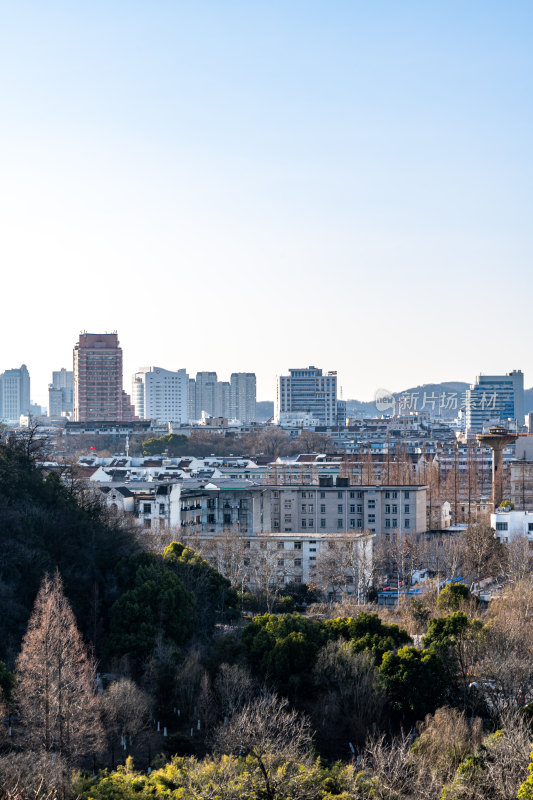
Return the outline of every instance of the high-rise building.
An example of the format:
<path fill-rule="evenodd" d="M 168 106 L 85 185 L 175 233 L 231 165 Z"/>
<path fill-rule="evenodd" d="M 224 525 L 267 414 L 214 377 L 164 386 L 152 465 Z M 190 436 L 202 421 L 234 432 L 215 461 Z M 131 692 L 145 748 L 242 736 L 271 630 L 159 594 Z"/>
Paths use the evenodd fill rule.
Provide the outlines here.
<path fill-rule="evenodd" d="M 129 397 L 122 389 L 122 350 L 119 345 L 117 333 L 93 334 L 84 332 L 80 334 L 79 341 L 74 347 L 73 360 L 74 364 L 73 377 L 73 413 L 74 421 L 126 421 L 134 418 L 134 411 Z"/>
<path fill-rule="evenodd" d="M 189 424 L 189 377 L 185 369 L 170 371 L 157 367 L 146 367 L 141 369 L 133 376 L 133 383 L 132 396 L 136 414 L 141 419 L 156 419 L 159 423 L 174 422 Z"/>
<path fill-rule="evenodd" d="M 27 368 L 24 364 L 18 369 L 14 369 L 6 370 L 0 377 L 0 419 L 5 422 L 13 424 L 18 423 L 21 415 L 29 415 L 31 410 L 30 395 L 30 376 Z"/>
<path fill-rule="evenodd" d="M 285 419 L 299 415 L 308 417 L 318 420 L 320 425 L 329 426 L 337 425 L 337 373 L 333 370 L 323 376 L 322 370 L 310 365 L 308 368 L 290 369 L 288 376 L 278 376 L 277 381 L 274 419 L 278 424 Z"/>
<path fill-rule="evenodd" d="M 244 372 L 242 373 L 232 373 L 230 385 L 230 417 L 236 419 L 245 424 L 256 421 L 256 374 Z"/>
<path fill-rule="evenodd" d="M 466 427 L 469 434 L 481 433 L 483 429 L 492 425 L 503 424 L 510 420 L 523 427 L 524 421 L 524 376 L 520 370 L 515 370 L 505 375 L 499 376 L 479 374 L 476 380 L 466 392 Z"/>
<path fill-rule="evenodd" d="M 199 420 L 204 412 L 209 415 L 216 416 L 216 393 L 217 373 L 205 371 L 203 372 L 197 372 L 196 376 L 195 397 L 195 410 L 194 419 Z"/>
<path fill-rule="evenodd" d="M 53 371 L 52 376 L 52 382 L 48 388 L 49 399 L 48 410 L 49 417 L 59 417 L 71 413 L 73 409 L 73 372 L 63 368 L 58 371 Z"/>

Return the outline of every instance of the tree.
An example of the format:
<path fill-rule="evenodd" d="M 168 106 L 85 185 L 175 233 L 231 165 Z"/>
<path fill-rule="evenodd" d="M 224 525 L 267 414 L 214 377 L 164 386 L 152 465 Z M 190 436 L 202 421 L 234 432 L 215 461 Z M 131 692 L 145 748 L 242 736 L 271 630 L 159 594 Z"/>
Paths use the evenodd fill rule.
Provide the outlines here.
<path fill-rule="evenodd" d="M 267 694 L 249 703 L 231 719 L 229 725 L 220 727 L 217 732 L 215 740 L 218 748 L 223 752 L 249 755 L 257 765 L 258 772 L 262 779 L 265 800 L 275 800 L 280 796 L 279 791 L 283 786 L 284 796 L 294 796 L 290 791 L 290 787 L 297 777 L 301 767 L 311 764 L 310 750 L 312 739 L 308 720 L 293 710 L 289 710 L 287 701 L 276 696 Z"/>
<path fill-rule="evenodd" d="M 379 671 L 393 711 L 401 717 L 413 722 L 432 712 L 442 703 L 447 683 L 446 677 L 441 660 L 435 652 L 406 646 L 396 652 L 390 651 L 385 653 Z"/>
<path fill-rule="evenodd" d="M 111 742 L 113 757 L 115 745 L 120 736 L 124 747 L 131 747 L 136 741 L 140 734 L 148 729 L 151 721 L 151 712 L 149 698 L 131 679 L 123 678 L 110 684 L 104 693 L 102 703 L 107 732 Z"/>
<path fill-rule="evenodd" d="M 317 727 L 325 744 L 333 744 L 337 748 L 340 739 L 347 749 L 349 741 L 356 744 L 362 744 L 367 736 L 372 724 L 379 724 L 385 700 L 385 695 L 371 652 L 356 652 L 352 643 L 347 641 L 338 640 L 328 642 L 318 653 L 314 670 L 314 679 L 318 696 L 315 703 L 317 723 Z"/>
<path fill-rule="evenodd" d="M 464 534 L 463 541 L 462 563 L 465 574 L 473 580 L 486 577 L 494 573 L 499 574 L 503 571 L 506 559 L 504 546 L 495 536 L 494 530 L 488 526 L 480 524 L 469 527 Z"/>
<path fill-rule="evenodd" d="M 250 701 L 253 691 L 253 682 L 248 670 L 236 664 L 231 665 L 223 662 L 220 667 L 214 683 L 216 694 L 221 712 L 224 717 L 230 717 L 240 710 L 246 702 Z"/>
<path fill-rule="evenodd" d="M 47 575 L 42 582 L 16 664 L 16 677 L 24 739 L 31 750 L 57 754 L 69 763 L 73 763 L 81 756 L 101 749 L 102 735 L 96 691 L 96 678 L 94 665 L 88 655 L 69 604 L 64 594 L 60 576 L 57 571 L 52 579 Z"/>
<path fill-rule="evenodd" d="M 454 583 L 446 586 L 438 595 L 436 605 L 438 610 L 443 611 L 455 611 L 465 604 L 471 604 L 479 605 L 479 600 L 473 595 L 465 584 L 461 583 Z"/>

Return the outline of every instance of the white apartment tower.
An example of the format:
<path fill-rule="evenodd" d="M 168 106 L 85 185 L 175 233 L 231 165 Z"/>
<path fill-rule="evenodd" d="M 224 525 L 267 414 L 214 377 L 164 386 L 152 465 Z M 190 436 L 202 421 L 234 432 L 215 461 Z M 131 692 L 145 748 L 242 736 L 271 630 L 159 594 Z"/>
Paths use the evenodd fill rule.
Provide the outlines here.
<path fill-rule="evenodd" d="M 238 420 L 244 424 L 256 421 L 256 377 L 255 373 L 241 372 L 243 373 L 232 373 L 230 385 L 230 413 L 231 417 Z"/>
<path fill-rule="evenodd" d="M 132 401 L 135 407 L 135 413 L 141 419 L 154 419 L 161 423 L 173 422 L 187 424 L 189 420 L 189 377 L 185 369 L 170 371 L 155 366 L 142 368 L 133 376 L 132 391 Z"/>

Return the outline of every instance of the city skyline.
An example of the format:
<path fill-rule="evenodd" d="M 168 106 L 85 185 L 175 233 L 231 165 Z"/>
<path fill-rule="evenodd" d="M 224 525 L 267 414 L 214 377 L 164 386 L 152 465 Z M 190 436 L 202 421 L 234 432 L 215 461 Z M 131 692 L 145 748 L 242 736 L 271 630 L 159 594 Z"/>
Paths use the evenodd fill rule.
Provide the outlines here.
<path fill-rule="evenodd" d="M 500 373 L 530 364 L 528 287 L 532 260 L 531 106 L 527 101 L 533 58 L 530 41 L 533 6 L 520 1 L 507 8 L 494 2 L 373 4 L 358 2 L 245 4 L 241 2 L 125 5 L 81 2 L 74 5 L 11 3 L 3 16 L 0 68 L 10 78 L 2 86 L 2 235 L 0 243 L 5 309 L 2 321 L 2 368 L 28 363 L 38 401 L 44 405 L 50 369 L 70 365 L 69 345 L 81 329 L 121 331 L 127 376 L 154 360 L 168 368 L 256 371 L 259 398 L 273 398 L 275 374 L 312 362 L 337 370 L 344 397 L 370 399 L 378 387 L 396 388 L 448 379 L 471 381 L 478 372 Z M 512 327 L 500 313 L 497 324 L 479 326 L 492 307 L 502 308 L 502 292 L 512 308 Z"/>

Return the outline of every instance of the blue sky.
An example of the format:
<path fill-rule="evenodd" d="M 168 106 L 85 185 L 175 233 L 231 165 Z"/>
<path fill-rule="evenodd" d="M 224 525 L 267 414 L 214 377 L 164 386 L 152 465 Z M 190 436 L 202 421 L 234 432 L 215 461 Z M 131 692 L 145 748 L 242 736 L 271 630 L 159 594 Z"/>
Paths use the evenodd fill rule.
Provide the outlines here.
<path fill-rule="evenodd" d="M 44 404 L 51 370 L 71 363 L 71 350 L 80 330 L 118 330 L 125 356 L 125 386 L 140 365 L 217 370 L 224 380 L 234 370 L 256 370 L 261 398 L 273 398 L 274 375 L 307 364 L 338 370 L 344 396 L 369 399 L 378 386 L 396 390 L 432 380 L 473 380 L 476 373 L 523 369 L 531 386 L 530 299 L 532 252 L 532 3 L 518 2 L 223 2 L 24 2 L 0 4 L 0 251 L 3 303 L 0 370 L 28 363 L 34 399 Z"/>

